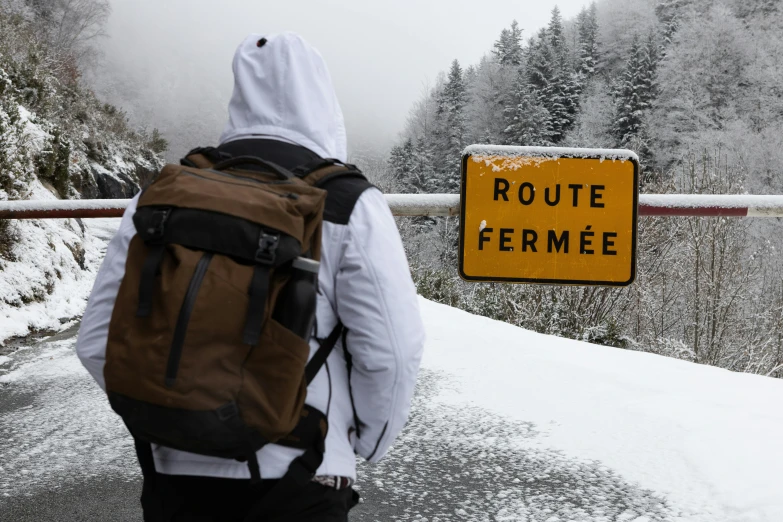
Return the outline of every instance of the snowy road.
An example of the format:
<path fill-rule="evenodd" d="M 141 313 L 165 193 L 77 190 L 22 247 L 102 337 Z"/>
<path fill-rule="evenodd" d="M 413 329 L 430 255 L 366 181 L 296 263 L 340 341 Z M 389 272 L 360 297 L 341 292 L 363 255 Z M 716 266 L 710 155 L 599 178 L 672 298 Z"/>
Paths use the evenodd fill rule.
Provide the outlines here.
<path fill-rule="evenodd" d="M 540 436 L 534 425 L 506 420 L 479 408 L 431 404 L 430 398 L 441 389 L 453 385 L 446 376 L 427 369 L 423 371 L 410 424 L 388 458 L 379 467 L 362 466 L 359 487 L 366 501 L 352 513 L 352 521 L 427 520 L 431 522 L 456 520 L 559 521 L 625 521 L 646 522 L 676 520 L 677 513 L 660 497 L 629 484 L 608 469 L 597 464 L 572 461 L 549 449 L 530 450 L 528 443 Z M 111 412 L 103 395 L 79 363 L 73 352 L 75 329 L 15 352 L 0 368 L 0 520 L 17 522 L 57 520 L 141 520 L 137 500 L 140 488 L 139 476 L 130 441 L 119 419 Z"/>

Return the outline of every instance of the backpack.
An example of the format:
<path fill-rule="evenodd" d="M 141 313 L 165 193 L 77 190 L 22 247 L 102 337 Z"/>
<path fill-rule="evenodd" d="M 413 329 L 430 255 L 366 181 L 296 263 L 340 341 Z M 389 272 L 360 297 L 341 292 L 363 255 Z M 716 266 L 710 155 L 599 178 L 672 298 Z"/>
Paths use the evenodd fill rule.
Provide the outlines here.
<path fill-rule="evenodd" d="M 135 439 L 140 462 L 151 461 L 150 443 L 199 454 L 247 461 L 253 482 L 261 480 L 256 452 L 270 442 L 307 450 L 290 466 L 288 476 L 301 485 L 311 479 L 322 460 L 328 426 L 325 414 L 304 404 L 307 386 L 321 368 L 344 328 L 338 323 L 308 363 L 315 306 L 322 223 L 327 192 L 323 187 L 338 176 L 363 176 L 356 166 L 323 159 L 290 171 L 262 159 L 248 156 L 226 157 L 213 148 L 193 149 L 180 165 L 170 164 L 142 191 L 133 220 L 137 233 L 130 242 L 125 271 L 111 317 L 104 372 L 107 393 L 112 409 L 119 414 Z"/>

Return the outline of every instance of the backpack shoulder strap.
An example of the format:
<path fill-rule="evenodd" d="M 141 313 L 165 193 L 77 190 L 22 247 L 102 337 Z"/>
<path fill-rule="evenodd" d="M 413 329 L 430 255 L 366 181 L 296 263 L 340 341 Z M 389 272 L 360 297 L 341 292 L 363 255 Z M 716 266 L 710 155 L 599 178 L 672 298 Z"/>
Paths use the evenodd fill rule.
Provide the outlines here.
<path fill-rule="evenodd" d="M 307 163 L 294 168 L 292 172 L 296 173 L 299 177 L 303 177 L 321 168 L 334 165 L 342 165 L 354 170 L 358 170 L 356 165 L 347 163 L 333 158 L 320 158 L 320 157 Z"/>
<path fill-rule="evenodd" d="M 318 188 L 323 188 L 330 181 L 339 177 L 354 177 L 366 180 L 366 178 L 361 171 L 355 165 L 344 163 L 334 159 L 319 159 L 312 162 L 293 169 L 293 173 L 302 179 L 305 183 Z"/>
<path fill-rule="evenodd" d="M 308 385 L 310 384 L 326 361 L 331 352 L 339 340 L 343 332 L 344 328 L 343 324 L 338 321 L 338 323 L 326 339 L 320 340 L 318 349 L 306 366 L 305 373 L 306 381 Z"/>
<path fill-rule="evenodd" d="M 211 168 L 216 164 L 227 159 L 231 158 L 231 156 L 225 153 L 219 151 L 214 147 L 197 147 L 188 152 L 185 157 L 180 160 L 180 164 L 184 166 L 195 168 L 207 169 Z"/>

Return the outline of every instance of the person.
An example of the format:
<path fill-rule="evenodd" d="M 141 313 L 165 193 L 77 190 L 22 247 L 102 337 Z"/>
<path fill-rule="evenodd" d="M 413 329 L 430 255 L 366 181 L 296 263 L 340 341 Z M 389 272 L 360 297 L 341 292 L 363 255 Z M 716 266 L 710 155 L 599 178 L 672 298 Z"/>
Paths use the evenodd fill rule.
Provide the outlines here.
<path fill-rule="evenodd" d="M 315 338 L 329 333 L 339 320 L 346 328 L 338 345 L 307 389 L 306 403 L 327 413 L 329 427 L 324 458 L 311 483 L 292 497 L 271 505 L 262 520 L 309 521 L 344 521 L 357 499 L 351 487 L 356 478 L 356 454 L 373 463 L 379 461 L 387 452 L 406 421 L 425 340 L 415 289 L 395 222 L 382 193 L 363 178 L 346 176 L 329 183 L 324 218 L 315 329 L 311 343 L 311 357 L 318 346 Z M 323 158 L 347 159 L 346 136 L 342 112 L 326 65 L 320 54 L 297 34 L 286 33 L 271 35 L 250 35 L 237 49 L 233 62 L 235 85 L 228 109 L 229 116 L 217 150 L 231 156 L 254 155 L 289 169 Z M 303 451 L 271 444 L 257 452 L 262 481 L 251 485 L 247 463 L 183 452 L 153 444 L 154 472 L 145 474 L 142 499 L 145 521 L 172 520 L 225 521 L 242 520 L 285 473 L 290 462 Z M 136 232 L 132 221 L 138 196 L 131 201 L 108 248 L 83 317 L 76 348 L 82 362 L 104 391 L 103 365 L 113 305 L 123 276 L 128 245 Z"/>

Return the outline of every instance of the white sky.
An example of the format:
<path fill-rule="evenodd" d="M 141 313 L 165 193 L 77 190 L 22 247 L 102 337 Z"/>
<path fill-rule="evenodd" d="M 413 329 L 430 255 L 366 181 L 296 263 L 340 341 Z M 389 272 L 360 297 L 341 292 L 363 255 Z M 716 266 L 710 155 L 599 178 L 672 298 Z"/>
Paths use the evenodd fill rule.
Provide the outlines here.
<path fill-rule="evenodd" d="M 236 46 L 251 32 L 297 31 L 318 48 L 328 62 L 345 116 L 350 144 L 389 146 L 403 126 L 409 109 L 427 85 L 432 85 L 439 72 L 446 70 L 455 57 L 464 66 L 477 62 L 490 49 L 502 29 L 517 19 L 527 39 L 548 22 L 551 9 L 558 4 L 565 19 L 574 17 L 589 0 L 541 0 L 534 2 L 515 0 L 312 0 L 308 1 L 284 0 L 110 0 L 113 10 L 109 23 L 110 38 L 104 42 L 105 66 L 96 82 L 98 92 L 125 107 L 134 119 L 162 129 L 176 144 L 175 127 L 189 124 L 199 109 L 202 121 L 191 126 L 198 140 L 216 141 L 232 87 L 231 60 Z"/>

